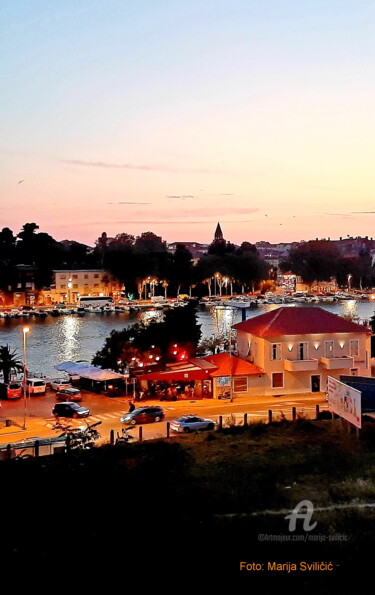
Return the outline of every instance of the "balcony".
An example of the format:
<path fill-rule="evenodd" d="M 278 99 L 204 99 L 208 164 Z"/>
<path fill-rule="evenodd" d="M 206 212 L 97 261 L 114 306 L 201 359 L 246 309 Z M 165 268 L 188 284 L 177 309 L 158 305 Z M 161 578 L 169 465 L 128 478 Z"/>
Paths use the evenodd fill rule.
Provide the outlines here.
<path fill-rule="evenodd" d="M 291 372 L 298 372 L 313 371 L 318 370 L 318 359 L 293 360 L 285 359 L 284 362 L 284 369 Z"/>
<path fill-rule="evenodd" d="M 344 356 L 342 357 L 338 357 L 326 358 L 324 357 L 320 358 L 320 362 L 324 368 L 332 370 L 341 369 L 354 368 L 354 357 Z"/>

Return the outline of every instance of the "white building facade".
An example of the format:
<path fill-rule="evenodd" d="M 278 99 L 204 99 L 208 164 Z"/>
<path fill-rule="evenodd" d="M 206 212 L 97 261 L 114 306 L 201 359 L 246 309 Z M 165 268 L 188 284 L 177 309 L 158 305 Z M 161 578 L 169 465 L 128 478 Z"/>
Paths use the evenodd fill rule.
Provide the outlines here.
<path fill-rule="evenodd" d="M 370 376 L 371 330 L 367 327 L 356 324 L 319 308 L 289 308 L 283 307 L 235 325 L 237 332 L 237 349 L 239 357 L 253 363 L 264 371 L 263 382 L 263 395 L 293 394 L 326 391 L 327 377 L 331 376 L 339 379 L 340 375 L 351 375 Z"/>

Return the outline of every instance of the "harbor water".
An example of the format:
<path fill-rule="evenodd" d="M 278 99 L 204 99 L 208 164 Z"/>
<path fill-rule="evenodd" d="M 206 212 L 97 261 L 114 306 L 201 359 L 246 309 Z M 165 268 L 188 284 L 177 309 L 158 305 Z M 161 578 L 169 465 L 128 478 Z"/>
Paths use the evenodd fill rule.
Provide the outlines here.
<path fill-rule="evenodd" d="M 162 310 L 148 310 L 136 312 L 120 312 L 104 314 L 88 313 L 81 317 L 73 314 L 54 317 L 48 316 L 44 318 L 33 317 L 25 318 L 0 318 L 0 345 L 9 345 L 12 349 L 16 349 L 19 357 L 22 361 L 23 327 L 27 326 L 31 329 L 27 336 L 27 358 L 28 368 L 31 372 L 41 374 L 49 377 L 58 376 L 54 366 L 65 361 L 81 361 L 90 363 L 96 352 L 101 349 L 112 329 L 120 330 L 140 321 L 148 322 L 154 319 L 161 319 L 163 315 Z M 198 310 L 198 321 L 201 326 L 202 338 L 224 337 L 228 338 L 230 327 L 241 320 L 243 315 L 241 308 L 215 307 L 201 306 Z M 346 300 L 332 303 L 317 303 L 312 307 L 320 307 L 337 315 L 354 317 L 354 320 L 368 321 L 374 314 L 375 301 Z M 279 308 L 280 304 L 264 304 L 256 308 L 246 310 L 246 318 L 256 316 L 272 309 Z M 306 307 L 313 304 L 288 304 L 287 307 L 301 306 Z"/>

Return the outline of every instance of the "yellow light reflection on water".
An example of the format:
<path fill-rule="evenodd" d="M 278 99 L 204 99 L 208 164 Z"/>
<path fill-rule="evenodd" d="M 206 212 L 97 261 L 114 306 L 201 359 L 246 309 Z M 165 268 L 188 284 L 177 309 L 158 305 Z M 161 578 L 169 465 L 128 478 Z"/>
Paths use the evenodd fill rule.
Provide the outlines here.
<path fill-rule="evenodd" d="M 157 322 L 161 322 L 163 319 L 163 311 L 159 310 L 148 310 L 143 312 L 142 312 L 140 316 L 140 321 L 146 325 L 153 321 Z"/>
<path fill-rule="evenodd" d="M 342 307 L 342 316 L 344 316 L 350 318 L 356 317 L 358 314 L 358 304 L 356 300 L 347 300 L 343 302 Z"/>
<path fill-rule="evenodd" d="M 234 308 L 219 308 L 215 307 L 211 309 L 211 313 L 213 318 L 215 333 L 216 336 L 220 338 L 227 338 L 234 321 Z"/>
<path fill-rule="evenodd" d="M 65 361 L 74 360 L 79 346 L 77 336 L 80 330 L 82 324 L 82 320 L 74 316 L 65 316 L 60 318 L 59 332 L 60 348 L 60 357 Z"/>

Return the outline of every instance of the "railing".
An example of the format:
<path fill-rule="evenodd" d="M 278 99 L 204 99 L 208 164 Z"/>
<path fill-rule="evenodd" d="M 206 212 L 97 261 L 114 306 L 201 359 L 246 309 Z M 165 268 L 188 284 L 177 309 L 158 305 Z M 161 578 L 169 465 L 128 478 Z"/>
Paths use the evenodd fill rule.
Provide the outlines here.
<path fill-rule="evenodd" d="M 48 444 L 42 444 L 37 440 L 31 445 L 8 444 L 4 447 L 0 449 L 0 461 L 4 461 L 13 459 L 17 460 L 35 458 L 42 456 L 51 455 L 59 453 L 69 453 L 71 449 L 69 436 L 58 441 Z M 281 411 L 277 414 L 272 410 L 268 410 L 265 414 L 265 423 L 270 424 L 277 421 L 289 420 L 295 422 L 301 417 L 308 417 L 302 409 L 299 414 L 295 406 L 289 412 Z M 237 419 L 241 416 L 226 415 L 225 418 L 233 418 L 233 425 L 242 425 L 245 427 L 249 425 L 249 417 L 252 413 L 244 413 L 241 420 Z M 224 420 L 224 416 L 220 415 L 213 431 L 221 431 L 225 426 Z M 138 437 L 131 437 L 135 441 L 142 442 L 145 440 L 143 432 L 143 426 L 138 426 Z M 170 422 L 167 421 L 165 437 L 159 435 L 157 439 L 167 439 L 171 438 L 171 433 Z M 111 429 L 109 439 L 106 443 L 111 445 L 115 445 L 115 431 Z M 315 407 L 315 419 L 319 419 L 320 413 L 320 407 L 317 403 Z M 177 432 L 174 437 L 179 435 Z"/>

